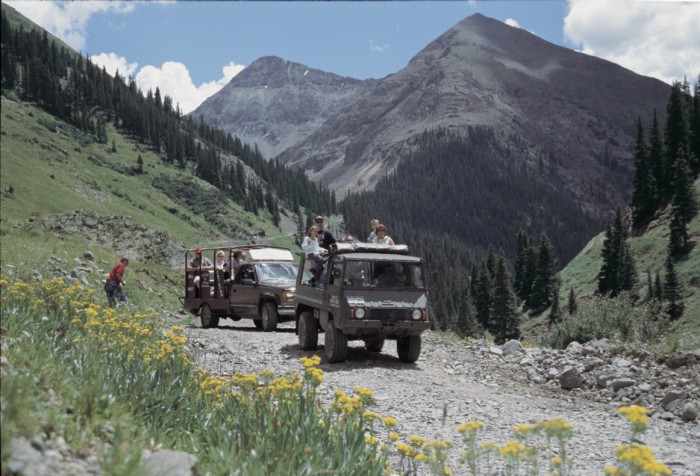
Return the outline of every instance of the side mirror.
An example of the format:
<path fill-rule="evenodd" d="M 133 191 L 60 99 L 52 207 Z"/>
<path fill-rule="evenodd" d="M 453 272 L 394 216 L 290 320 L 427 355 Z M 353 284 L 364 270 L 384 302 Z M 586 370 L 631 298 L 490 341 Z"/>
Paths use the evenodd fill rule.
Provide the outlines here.
<path fill-rule="evenodd" d="M 332 273 L 332 277 L 336 279 L 340 278 L 341 276 L 341 270 L 339 269 L 333 269 Z"/>

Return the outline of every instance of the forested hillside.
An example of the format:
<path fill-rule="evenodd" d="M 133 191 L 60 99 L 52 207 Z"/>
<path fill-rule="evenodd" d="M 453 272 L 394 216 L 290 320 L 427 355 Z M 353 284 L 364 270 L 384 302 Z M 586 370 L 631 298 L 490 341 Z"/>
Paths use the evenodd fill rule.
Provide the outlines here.
<path fill-rule="evenodd" d="M 113 77 L 79 54 L 60 45 L 43 30 L 25 27 L 25 23 L 11 24 L 6 13 L 7 6 L 3 4 L 1 25 L 2 55 L 2 92 L 37 104 L 52 115 L 89 133 L 99 142 L 109 144 L 107 124 L 111 124 L 162 156 L 165 163 L 183 169 L 191 167 L 197 175 L 220 189 L 230 198 L 253 212 L 267 208 L 279 224 L 279 200 L 285 200 L 291 207 L 304 206 L 320 212 L 329 213 L 335 209 L 335 198 L 332 192 L 309 181 L 302 172 L 293 172 L 276 162 L 265 161 L 259 152 L 229 134 L 200 122 L 182 116 L 178 106 L 168 96 L 162 97 L 158 89 L 142 94 L 132 78 Z M 244 175 L 243 165 L 250 167 L 256 174 L 255 178 Z"/>
<path fill-rule="evenodd" d="M 405 160 L 395 173 L 381 180 L 375 191 L 349 195 L 340 205 L 350 231 L 366 238 L 369 218 L 378 217 L 388 228 L 388 234 L 398 242 L 409 243 L 415 252 L 425 256 L 431 273 L 431 295 L 438 319 L 445 325 L 456 315 L 459 304 L 459 290 L 466 285 L 471 266 L 486 258 L 488 248 L 503 249 L 512 263 L 515 256 L 517 234 L 520 229 L 537 236 L 546 231 L 554 246 L 559 262 L 565 264 L 599 229 L 600 225 L 579 211 L 577 205 L 558 191 L 555 170 L 545 171 L 546 181 L 539 170 L 533 171 L 540 164 L 532 164 L 516 149 L 503 144 L 492 129 L 477 126 L 463 133 L 439 130 L 425 132 L 422 136 L 417 152 Z M 515 201 L 525 205 L 520 210 L 506 205 Z"/>

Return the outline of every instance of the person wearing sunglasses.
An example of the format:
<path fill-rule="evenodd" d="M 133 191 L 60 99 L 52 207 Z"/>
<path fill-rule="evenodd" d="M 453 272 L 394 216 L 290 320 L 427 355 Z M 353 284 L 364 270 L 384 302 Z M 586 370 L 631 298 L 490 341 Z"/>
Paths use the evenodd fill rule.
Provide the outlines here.
<path fill-rule="evenodd" d="M 315 225 L 317 229 L 318 235 L 318 242 L 319 246 L 327 251 L 330 251 L 330 246 L 338 242 L 330 230 L 324 228 L 324 221 L 322 216 L 316 216 L 315 220 Z"/>

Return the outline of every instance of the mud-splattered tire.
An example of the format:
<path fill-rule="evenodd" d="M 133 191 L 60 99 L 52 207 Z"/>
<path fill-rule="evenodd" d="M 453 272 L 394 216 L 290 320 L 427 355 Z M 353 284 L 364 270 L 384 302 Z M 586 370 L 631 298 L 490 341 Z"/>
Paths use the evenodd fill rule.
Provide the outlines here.
<path fill-rule="evenodd" d="M 408 336 L 397 339 L 397 353 L 401 361 L 408 363 L 413 363 L 417 361 L 420 355 L 421 349 L 421 336 Z"/>
<path fill-rule="evenodd" d="M 218 327 L 219 321 L 219 317 L 212 315 L 211 309 L 208 304 L 203 304 L 200 308 L 200 320 L 202 328 L 214 328 Z"/>
<path fill-rule="evenodd" d="M 325 339 L 324 343 L 326 356 L 330 363 L 339 363 L 344 361 L 347 359 L 348 347 L 348 340 L 346 335 L 336 328 L 333 322 L 329 322 L 328 327 L 325 332 Z"/>
<path fill-rule="evenodd" d="M 306 311 L 301 313 L 299 317 L 298 328 L 298 337 L 301 350 L 317 350 L 318 344 L 318 323 L 311 312 Z"/>
<path fill-rule="evenodd" d="M 262 330 L 265 332 L 271 332 L 276 330 L 278 322 L 278 313 L 276 305 L 273 303 L 264 303 L 261 310 L 261 314 Z"/>

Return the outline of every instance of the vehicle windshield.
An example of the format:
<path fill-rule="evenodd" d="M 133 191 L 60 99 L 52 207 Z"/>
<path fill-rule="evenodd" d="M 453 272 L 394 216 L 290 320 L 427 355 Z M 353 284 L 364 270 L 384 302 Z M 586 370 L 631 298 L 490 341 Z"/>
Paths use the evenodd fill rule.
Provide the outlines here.
<path fill-rule="evenodd" d="M 298 268 L 298 263 L 261 263 L 256 266 L 259 280 L 261 283 L 278 284 L 292 284 L 295 282 Z"/>
<path fill-rule="evenodd" d="M 411 263 L 376 261 L 347 261 L 343 281 L 345 286 L 356 287 L 389 287 L 412 288 L 424 288 L 425 284 L 423 274 L 423 269 L 420 263 Z"/>

